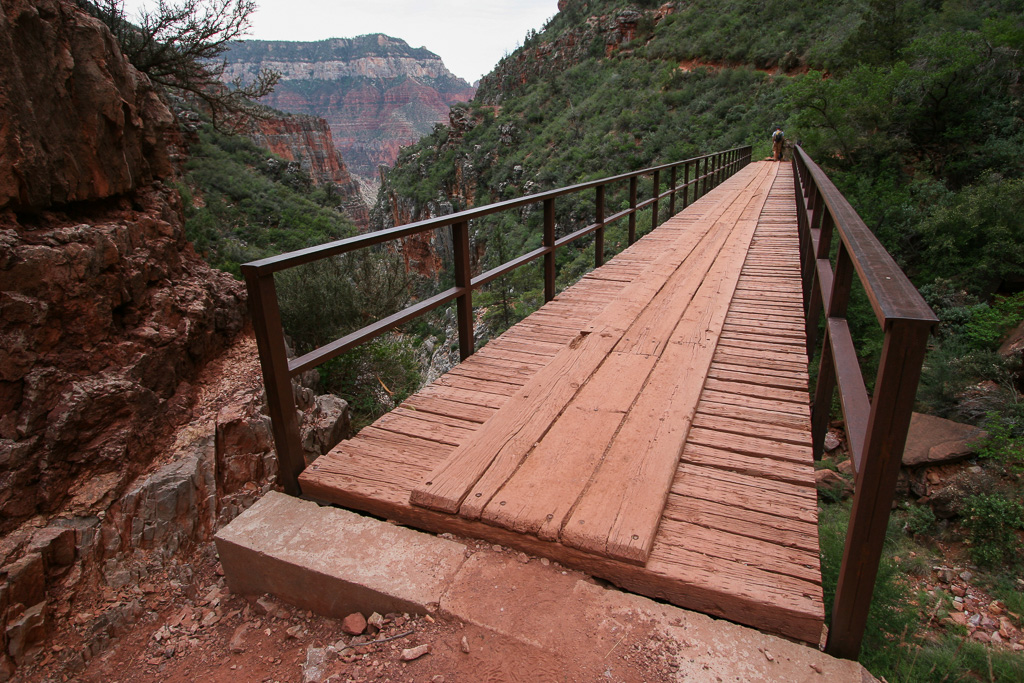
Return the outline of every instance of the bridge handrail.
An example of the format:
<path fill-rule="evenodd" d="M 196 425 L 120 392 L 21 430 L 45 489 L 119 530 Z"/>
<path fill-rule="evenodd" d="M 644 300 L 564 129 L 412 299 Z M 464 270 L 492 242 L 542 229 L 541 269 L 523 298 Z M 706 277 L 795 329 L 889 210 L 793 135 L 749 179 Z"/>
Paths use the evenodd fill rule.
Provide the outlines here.
<path fill-rule="evenodd" d="M 830 416 L 833 394 L 838 391 L 855 474 L 855 492 L 825 650 L 836 656 L 857 659 L 865 626 L 929 334 L 939 321 L 910 281 L 822 169 L 797 145 L 793 157 L 802 270 L 808 356 L 814 356 L 821 314 L 825 314 L 824 336 L 811 414 L 814 459 L 820 459 Z M 855 272 L 867 295 L 885 336 L 872 399 L 868 395 L 846 316 Z M 839 236 L 833 270 L 831 255 L 834 235 Z"/>
<path fill-rule="evenodd" d="M 279 465 L 278 480 L 288 494 L 300 495 L 298 477 L 305 466 L 291 382 L 292 378 L 392 329 L 449 302 L 456 300 L 460 355 L 463 360 L 474 352 L 472 290 L 498 277 L 543 256 L 546 302 L 555 297 L 555 253 L 558 248 L 589 234 L 595 234 L 595 267 L 604 262 L 604 229 L 610 223 L 628 217 L 628 243 L 636 240 L 636 214 L 649 205 L 652 209 L 652 231 L 659 223 L 659 201 L 668 197 L 670 215 L 675 213 L 677 194 L 681 192 L 683 209 L 689 204 L 691 186 L 694 201 L 751 161 L 752 147 L 744 146 L 474 208 L 246 263 L 240 266 L 246 283 Z M 287 354 L 274 273 L 363 248 L 400 239 L 447 226 L 452 229 L 455 286 L 290 361 Z M 537 203 L 543 203 L 543 246 L 475 277 L 470 274 L 469 220 Z M 555 199 L 591 189 L 595 190 L 595 221 L 568 235 L 555 238 Z M 604 198 L 607 184 L 629 180 L 629 208 L 606 217 Z M 652 175 L 651 197 L 638 202 L 638 178 Z M 669 172 L 668 189 L 662 191 L 661 172 Z M 683 171 L 683 184 L 677 184 L 679 168 Z"/>

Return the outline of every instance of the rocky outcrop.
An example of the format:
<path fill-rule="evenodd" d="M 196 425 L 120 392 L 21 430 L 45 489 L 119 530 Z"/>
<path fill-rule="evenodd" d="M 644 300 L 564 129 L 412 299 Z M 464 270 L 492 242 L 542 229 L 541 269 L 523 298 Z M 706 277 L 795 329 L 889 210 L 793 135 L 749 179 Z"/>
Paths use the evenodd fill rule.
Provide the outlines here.
<path fill-rule="evenodd" d="M 17 189 L 0 199 L 0 446 L 0 525 L 8 529 L 12 520 L 54 510 L 64 503 L 76 482 L 109 472 L 128 478 L 151 458 L 154 444 L 187 417 L 193 396 L 189 382 L 198 368 L 243 327 L 244 288 L 227 275 L 212 270 L 196 256 L 185 239 L 177 194 L 147 179 L 170 171 L 162 138 L 172 115 L 154 96 L 147 80 L 122 58 L 107 28 L 67 3 L 19 0 L 5 4 L 0 42 L 8 51 L 0 92 L 5 101 L 0 178 L 17 179 Z"/>
<path fill-rule="evenodd" d="M 157 97 L 147 79 L 132 68 L 115 47 L 113 37 L 99 21 L 58 0 L 6 0 L 0 8 L 0 164 L 0 206 L 20 211 L 34 210 L 81 201 L 95 200 L 127 192 L 153 179 L 168 176 L 172 170 L 162 136 L 174 123 L 168 108 Z"/>
<path fill-rule="evenodd" d="M 323 117 L 328 121 L 335 143 L 352 173 L 376 188 L 378 166 L 393 164 L 400 147 L 416 141 L 438 124 L 446 121 L 451 103 L 472 99 L 475 89 L 449 72 L 438 56 L 422 48 L 411 48 L 405 41 L 378 34 L 349 39 L 336 39 L 307 43 L 279 41 L 244 41 L 227 53 L 226 80 L 251 80 L 262 67 L 281 73 L 281 79 L 273 93 L 262 101 L 265 105 L 288 112 Z"/>
<path fill-rule="evenodd" d="M 245 290 L 241 283 L 203 263 L 185 239 L 179 195 L 158 179 L 172 172 L 163 140 L 172 115 L 154 96 L 146 80 L 123 60 L 106 28 L 69 4 L 46 0 L 12 0 L 0 9 L 0 184 L 0 311 L 0 681 L 37 652 L 53 624 L 74 618 L 87 642 L 71 653 L 83 663 L 142 615 L 137 586 L 159 566 L 202 541 L 275 484 L 276 462 L 261 390 L 254 339 L 244 335 Z M 347 432 L 347 408 L 343 401 L 311 398 L 303 408 L 302 429 L 314 457 Z M 90 599 L 102 605 L 102 614 L 79 610 Z M 327 153 L 323 172 L 333 173 Z"/>
<path fill-rule="evenodd" d="M 289 161 L 296 162 L 311 178 L 316 185 L 333 185 L 338 197 L 338 203 L 362 232 L 369 228 L 369 217 L 366 204 L 362 197 L 358 183 L 351 177 L 340 152 L 335 147 L 330 128 L 324 119 L 310 116 L 286 115 L 252 119 L 251 126 L 247 134 L 258 145 Z"/>
<path fill-rule="evenodd" d="M 214 532 L 272 488 L 277 470 L 270 429 L 259 384 L 254 339 L 246 334 L 216 366 L 208 369 L 198 383 L 203 386 L 204 399 L 193 421 L 178 430 L 157 464 L 124 485 L 125 478 L 118 474 L 98 476 L 78 486 L 73 504 L 42 527 L 28 524 L 0 539 L 0 618 L 0 665 L 0 680 L 36 652 L 54 627 L 54 618 L 67 617 L 69 590 L 81 600 L 88 593 L 106 595 L 113 604 L 100 615 L 88 616 L 87 642 L 80 655 L 67 652 L 70 669 L 77 670 L 141 616 L 136 587 L 175 564 L 182 551 L 210 540 Z M 311 460 L 348 435 L 348 406 L 334 396 L 313 397 L 307 388 L 297 388 L 308 400 L 299 419 Z M 229 365 L 237 374 L 225 375 Z"/>
<path fill-rule="evenodd" d="M 227 275 L 211 269 L 196 256 L 184 237 L 175 193 L 155 189 L 132 198 L 139 208 L 128 206 L 91 219 L 47 214 L 41 218 L 42 225 L 27 225 L 10 220 L 0 223 L 0 309 L 3 321 L 0 330 L 0 478 L 0 519 L 9 520 L 55 510 L 64 503 L 74 482 L 108 472 L 127 477 L 150 461 L 155 443 L 189 415 L 193 394 L 189 379 L 243 327 L 244 287 Z"/>
<path fill-rule="evenodd" d="M 637 38 L 640 22 L 647 17 L 655 25 L 675 10 L 675 3 L 668 2 L 655 9 L 624 8 L 609 14 L 593 14 L 589 3 L 582 0 L 564 0 L 558 4 L 559 12 L 571 12 L 587 19 L 576 23 L 549 41 L 540 36 L 527 41 L 525 46 L 500 61 L 493 71 L 482 78 L 479 85 L 478 100 L 490 104 L 500 104 L 503 96 L 546 74 L 558 73 L 578 63 L 596 51 L 598 55 L 610 56 Z"/>
<path fill-rule="evenodd" d="M 974 426 L 920 413 L 913 413 L 902 458 L 902 466 L 907 467 L 920 467 L 958 461 L 976 454 L 979 443 L 987 437 L 987 432 Z"/>

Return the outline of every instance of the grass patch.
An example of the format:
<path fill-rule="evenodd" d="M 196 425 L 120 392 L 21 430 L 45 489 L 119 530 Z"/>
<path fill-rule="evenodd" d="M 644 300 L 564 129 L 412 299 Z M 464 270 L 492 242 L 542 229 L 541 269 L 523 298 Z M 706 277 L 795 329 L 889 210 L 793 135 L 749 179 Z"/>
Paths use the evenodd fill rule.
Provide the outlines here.
<path fill-rule="evenodd" d="M 930 549 L 919 544 L 905 532 L 922 513 L 896 511 L 890 518 L 859 661 L 874 675 L 892 683 L 980 681 L 1024 681 L 1024 656 L 966 639 L 966 629 L 957 628 L 938 633 L 929 628 L 932 620 L 944 618 L 952 608 L 951 596 L 943 590 L 915 592 L 912 577 L 926 577 L 933 561 L 938 561 Z M 830 617 L 852 503 L 848 502 L 825 505 L 819 517 L 819 527 L 826 620 Z M 1021 614 L 1024 609 L 1024 594 L 1015 577 L 1001 574 L 995 582 L 992 592 L 1012 611 Z"/>

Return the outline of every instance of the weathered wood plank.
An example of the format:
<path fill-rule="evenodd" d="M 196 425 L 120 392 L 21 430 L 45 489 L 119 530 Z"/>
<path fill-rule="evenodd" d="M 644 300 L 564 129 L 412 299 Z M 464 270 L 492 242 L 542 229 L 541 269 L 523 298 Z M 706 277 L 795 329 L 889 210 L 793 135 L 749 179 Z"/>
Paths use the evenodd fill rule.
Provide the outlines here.
<path fill-rule="evenodd" d="M 649 270 L 646 277 L 629 285 L 602 315 L 603 325 L 595 327 L 592 334 L 581 335 L 540 372 L 486 425 L 413 491 L 411 500 L 414 504 L 446 512 L 458 512 L 470 519 L 477 518 L 497 491 L 515 471 L 524 457 L 628 329 L 672 276 L 694 291 L 718 254 L 728 227 L 716 223 L 682 235 L 679 249 L 663 252 Z"/>
<path fill-rule="evenodd" d="M 544 540 L 556 540 L 567 515 L 590 479 L 622 421 L 658 359 L 652 357 L 613 352 L 552 424 L 549 430 L 482 510 L 481 518 L 486 522 L 524 533 L 534 534 Z"/>
<path fill-rule="evenodd" d="M 681 459 L 690 464 L 729 470 L 734 472 L 806 486 L 814 486 L 813 471 L 805 460 L 789 460 L 748 455 L 701 445 L 696 443 L 687 443 Z"/>
<path fill-rule="evenodd" d="M 626 561 L 645 562 L 649 555 L 672 479 L 715 349 L 715 341 L 724 321 L 733 290 L 739 278 L 739 269 L 754 231 L 768 188 L 764 185 L 753 189 L 754 193 L 743 206 L 730 239 L 680 318 L 657 371 L 625 421 L 623 428 L 561 534 L 565 544 Z M 671 308 L 663 310 L 667 319 L 675 318 Z"/>
<path fill-rule="evenodd" d="M 481 405 L 456 401 L 443 397 L 425 395 L 420 392 L 409 397 L 401 404 L 403 408 L 414 411 L 462 418 L 467 421 L 477 423 L 483 423 L 495 413 L 496 409 Z"/>
<path fill-rule="evenodd" d="M 676 520 L 715 529 L 727 530 L 738 535 L 762 539 L 770 539 L 778 545 L 797 548 L 812 552 L 818 552 L 818 538 L 816 525 L 809 523 L 748 510 L 724 503 L 714 502 L 692 497 L 671 495 L 665 507 L 665 518 Z"/>
<path fill-rule="evenodd" d="M 795 444 L 774 440 L 764 435 L 748 434 L 736 434 L 697 427 L 690 430 L 689 442 L 755 456 L 768 458 L 793 460 L 797 462 L 810 463 L 812 459 L 812 453 L 810 444 Z"/>

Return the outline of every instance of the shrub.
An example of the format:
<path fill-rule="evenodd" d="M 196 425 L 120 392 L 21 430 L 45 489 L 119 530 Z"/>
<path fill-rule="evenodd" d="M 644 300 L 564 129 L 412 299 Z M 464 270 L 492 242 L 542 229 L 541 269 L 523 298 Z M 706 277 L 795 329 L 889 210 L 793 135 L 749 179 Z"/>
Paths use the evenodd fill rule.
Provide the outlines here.
<path fill-rule="evenodd" d="M 912 535 L 919 535 L 928 533 L 934 529 L 937 519 L 932 509 L 929 505 L 913 505 L 908 512 L 906 526 L 907 531 Z"/>
<path fill-rule="evenodd" d="M 1015 530 L 1024 528 L 1024 505 L 999 493 L 980 493 L 967 498 L 962 523 L 968 533 L 968 539 L 971 544 L 970 551 L 973 558 L 980 566 L 990 567 L 1012 562 L 1019 562 L 1019 554 L 1020 543 Z"/>
<path fill-rule="evenodd" d="M 395 407 L 418 389 L 422 381 L 414 348 L 410 340 L 395 334 L 381 337 L 360 346 L 322 365 L 319 370 L 323 388 L 344 398 L 352 408 L 355 429 L 359 429 Z"/>

